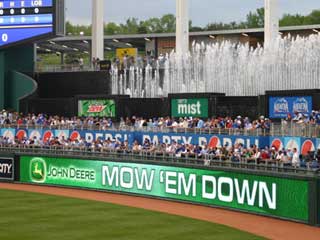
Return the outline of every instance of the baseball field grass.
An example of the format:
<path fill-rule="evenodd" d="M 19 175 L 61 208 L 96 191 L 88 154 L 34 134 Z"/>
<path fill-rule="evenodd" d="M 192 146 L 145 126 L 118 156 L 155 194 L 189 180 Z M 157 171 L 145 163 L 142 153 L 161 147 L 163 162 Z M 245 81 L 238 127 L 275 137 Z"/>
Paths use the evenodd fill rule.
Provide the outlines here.
<path fill-rule="evenodd" d="M 125 240 L 142 240 L 146 239 L 157 240 L 157 239 L 174 240 L 180 239 L 187 240 L 217 239 L 222 240 L 243 240 L 264 239 L 257 236 L 224 226 L 203 221 L 194 220 L 188 218 L 165 214 L 134 208 L 120 206 L 106 203 L 84 200 L 24 192 L 8 190 L 0 190 L 0 240 L 47 240 L 51 239 L 64 240 L 80 239 L 91 240 L 108 239 Z"/>

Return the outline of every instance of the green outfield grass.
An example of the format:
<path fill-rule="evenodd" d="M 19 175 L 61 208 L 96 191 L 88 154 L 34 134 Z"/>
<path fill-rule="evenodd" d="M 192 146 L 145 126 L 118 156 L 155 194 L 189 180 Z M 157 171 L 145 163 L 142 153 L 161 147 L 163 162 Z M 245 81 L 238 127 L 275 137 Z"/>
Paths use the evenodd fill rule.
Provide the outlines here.
<path fill-rule="evenodd" d="M 0 240 L 45 240 L 49 239 L 58 240 L 70 240 L 75 239 L 96 240 L 103 239 L 108 240 L 112 239 L 121 240 L 141 240 L 146 239 L 154 240 L 158 239 L 173 240 L 181 239 L 185 240 L 220 239 L 240 240 L 263 239 L 263 238 L 220 225 L 202 221 L 133 208 L 99 202 L 59 197 L 32 193 L 2 190 L 0 190 Z"/>

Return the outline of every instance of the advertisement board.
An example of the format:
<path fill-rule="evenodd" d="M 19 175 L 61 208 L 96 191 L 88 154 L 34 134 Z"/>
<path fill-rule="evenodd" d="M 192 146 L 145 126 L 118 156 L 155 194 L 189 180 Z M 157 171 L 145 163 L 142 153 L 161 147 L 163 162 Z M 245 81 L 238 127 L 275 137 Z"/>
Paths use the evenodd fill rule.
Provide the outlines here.
<path fill-rule="evenodd" d="M 138 55 L 138 49 L 136 48 L 117 48 L 116 51 L 116 57 L 121 61 L 119 62 L 123 63 L 123 60 L 125 56 L 128 58 L 127 60 L 129 60 L 130 57 L 134 57 L 136 59 Z"/>
<path fill-rule="evenodd" d="M 317 151 L 317 149 L 320 149 L 320 146 L 317 145 L 317 140 L 316 138 L 312 138 L 292 137 L 270 137 L 270 145 L 268 146 L 275 147 L 277 151 L 278 150 L 282 150 L 283 148 L 287 150 L 289 149 L 293 150 L 293 148 L 296 148 L 299 153 L 300 154 L 304 155 L 304 156 L 309 154 L 311 152 Z"/>
<path fill-rule="evenodd" d="M 4 158 L 0 157 L 0 180 L 14 180 L 14 162 L 13 158 Z"/>
<path fill-rule="evenodd" d="M 207 145 L 212 148 L 226 146 L 231 146 L 237 143 L 242 143 L 246 147 L 250 147 L 251 145 L 255 145 L 259 147 L 264 147 L 269 145 L 269 137 L 264 137 L 246 136 L 222 135 L 204 134 L 182 133 L 184 134 L 178 133 L 162 133 L 140 132 L 134 132 L 134 139 L 139 142 L 143 142 L 147 139 L 154 143 L 165 143 L 170 144 L 174 141 L 181 144 L 205 145 Z"/>
<path fill-rule="evenodd" d="M 171 99 L 171 116 L 174 117 L 198 117 L 207 118 L 208 116 L 208 99 L 204 98 L 200 98 L 198 99 Z"/>
<path fill-rule="evenodd" d="M 78 103 L 78 116 L 90 117 L 115 117 L 116 115 L 116 105 L 114 100 L 110 99 L 97 99 L 93 100 L 79 100 Z"/>
<path fill-rule="evenodd" d="M 272 118 L 286 118 L 288 114 L 291 114 L 293 117 L 295 112 L 301 113 L 305 115 L 310 115 L 312 111 L 312 97 L 310 96 L 299 96 L 295 97 L 269 97 L 269 117 Z"/>
<path fill-rule="evenodd" d="M 172 199 L 242 210 L 254 213 L 286 218 L 307 222 L 309 214 L 308 193 L 309 186 L 307 181 L 290 179 L 279 177 L 262 176 L 250 174 L 210 170 L 131 163 L 62 158 L 21 156 L 20 161 L 20 180 L 25 183 L 46 184 L 62 186 L 68 186 L 131 193 L 168 199 Z"/>

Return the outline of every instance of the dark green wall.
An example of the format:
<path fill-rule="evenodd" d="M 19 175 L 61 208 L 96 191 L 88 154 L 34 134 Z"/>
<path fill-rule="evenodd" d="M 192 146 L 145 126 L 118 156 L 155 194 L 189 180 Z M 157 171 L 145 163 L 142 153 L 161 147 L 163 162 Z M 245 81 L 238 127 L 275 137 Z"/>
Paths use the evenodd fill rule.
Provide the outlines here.
<path fill-rule="evenodd" d="M 10 71 L 9 74 L 9 78 L 7 79 L 11 79 L 7 82 L 7 89 L 11 89 L 10 90 L 9 94 L 6 94 L 6 106 L 10 106 L 8 107 L 17 111 L 20 111 L 19 106 L 19 99 L 32 93 L 37 90 L 37 84 L 33 79 L 26 75 L 19 72 L 14 71 Z"/>
<path fill-rule="evenodd" d="M 18 102 L 19 98 L 23 96 L 32 91 L 34 87 L 34 83 L 32 81 L 30 82 L 31 79 L 24 76 L 18 74 L 17 72 L 33 73 L 34 67 L 34 50 L 33 45 L 25 45 L 23 46 L 15 47 L 0 51 L 0 109 L 6 108 L 7 109 L 13 109 L 18 111 Z"/>

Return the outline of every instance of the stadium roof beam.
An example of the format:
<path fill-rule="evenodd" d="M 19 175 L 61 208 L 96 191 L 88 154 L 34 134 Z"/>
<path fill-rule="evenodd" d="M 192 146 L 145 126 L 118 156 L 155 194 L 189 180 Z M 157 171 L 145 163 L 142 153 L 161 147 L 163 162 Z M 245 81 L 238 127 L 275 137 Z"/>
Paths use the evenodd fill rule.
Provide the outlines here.
<path fill-rule="evenodd" d="M 136 47 L 142 50 L 145 46 L 147 40 L 145 38 L 152 40 L 154 39 L 171 38 L 175 38 L 175 33 L 154 33 L 150 34 L 144 34 L 122 35 L 112 35 L 104 37 L 104 45 L 113 49 L 120 48 L 124 48 L 129 47 L 124 44 L 127 42 L 131 43 L 133 47 Z M 90 52 L 91 40 L 91 36 L 67 36 L 57 38 L 50 40 L 56 43 L 55 45 L 51 44 L 47 41 L 37 42 L 37 44 L 42 48 L 37 50 L 40 53 L 44 52 L 43 49 L 50 49 L 64 53 L 73 52 L 72 48 L 78 48 L 81 52 L 86 51 Z M 189 36 L 193 38 L 196 42 L 198 37 L 200 42 L 202 37 L 215 36 L 215 39 L 228 39 L 228 36 L 233 37 L 237 35 L 239 36 L 243 33 L 248 34 L 250 38 L 253 37 L 259 38 L 263 42 L 264 28 L 256 28 L 254 29 L 246 29 L 224 30 L 214 31 L 192 32 L 189 33 Z M 316 25 L 294 26 L 280 27 L 278 30 L 285 34 L 291 33 L 291 35 L 299 34 L 302 35 L 307 34 L 315 34 L 320 32 L 320 24 Z M 113 39 L 116 39 L 120 42 L 114 42 Z M 62 45 L 68 46 L 68 48 L 63 48 Z"/>

